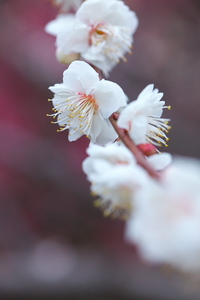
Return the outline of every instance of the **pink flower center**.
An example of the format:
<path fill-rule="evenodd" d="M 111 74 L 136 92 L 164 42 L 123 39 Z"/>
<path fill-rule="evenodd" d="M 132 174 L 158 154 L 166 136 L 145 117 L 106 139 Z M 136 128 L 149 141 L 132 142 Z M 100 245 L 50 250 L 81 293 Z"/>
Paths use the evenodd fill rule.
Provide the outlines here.
<path fill-rule="evenodd" d="M 90 45 L 94 45 L 96 46 L 100 43 L 106 40 L 111 33 L 112 33 L 109 27 L 104 23 L 99 23 L 96 25 L 92 25 L 91 28 L 89 35 L 89 43 Z"/>
<path fill-rule="evenodd" d="M 81 102 L 81 106 L 84 107 L 90 106 L 91 108 L 91 106 L 95 109 L 93 110 L 97 110 L 99 106 L 97 104 L 95 98 L 91 95 L 87 95 L 83 93 L 79 92 L 78 95 L 82 96 L 80 98 Z"/>

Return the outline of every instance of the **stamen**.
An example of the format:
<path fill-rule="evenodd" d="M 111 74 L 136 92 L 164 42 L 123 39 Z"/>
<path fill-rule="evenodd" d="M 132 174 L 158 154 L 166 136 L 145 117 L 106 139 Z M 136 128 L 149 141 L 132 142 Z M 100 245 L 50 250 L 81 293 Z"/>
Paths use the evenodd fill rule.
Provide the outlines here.
<path fill-rule="evenodd" d="M 54 108 L 53 109 L 54 113 L 47 116 L 51 116 L 54 118 L 58 117 L 56 122 L 51 122 L 54 124 L 56 123 L 63 124 L 60 129 L 56 130 L 59 132 L 69 128 L 73 126 L 74 132 L 81 129 L 82 132 L 90 138 L 91 123 L 92 117 L 98 111 L 98 106 L 95 99 L 92 94 L 87 95 L 82 93 L 73 93 L 69 91 L 69 93 L 65 99 L 63 99 L 63 95 L 60 93 L 60 99 L 57 100 Z"/>

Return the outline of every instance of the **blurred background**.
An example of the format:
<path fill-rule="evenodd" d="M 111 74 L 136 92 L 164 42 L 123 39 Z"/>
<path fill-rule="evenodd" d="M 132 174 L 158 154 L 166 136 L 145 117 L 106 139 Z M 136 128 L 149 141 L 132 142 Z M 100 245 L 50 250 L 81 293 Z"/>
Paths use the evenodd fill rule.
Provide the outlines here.
<path fill-rule="evenodd" d="M 0 0 L 0 94 L 1 104 L 0 133 L 1 140 L 0 153 L 0 299 L 55 299 L 83 300 L 138 299 L 144 300 L 159 299 L 200 299 L 199 277 L 192 278 L 165 267 L 152 266 L 141 260 L 135 248 L 124 241 L 124 222 L 103 218 L 101 212 L 93 206 L 93 199 L 90 195 L 88 182 L 82 171 L 81 163 L 85 157 L 88 140 L 83 138 L 74 143 L 68 142 L 67 132 L 57 133 L 57 126 L 51 124 L 51 119 L 46 117 L 46 113 L 51 113 L 51 104 L 46 100 L 54 95 L 48 90 L 49 86 L 62 81 L 62 74 L 66 67 L 55 60 L 55 38 L 44 32 L 44 26 L 57 15 L 58 11 L 48 0 Z M 118 83 L 131 100 L 135 99 L 141 90 L 149 83 L 154 83 L 156 88 L 163 92 L 166 104 L 172 106 L 172 111 L 165 111 L 165 117 L 172 118 L 169 147 L 162 150 L 175 154 L 200 158 L 200 141 L 199 137 L 200 113 L 200 1 L 196 0 L 131 0 L 126 2 L 137 14 L 140 22 L 135 38 L 132 56 L 127 56 L 128 63 L 120 63 L 110 75 L 109 79 Z"/>

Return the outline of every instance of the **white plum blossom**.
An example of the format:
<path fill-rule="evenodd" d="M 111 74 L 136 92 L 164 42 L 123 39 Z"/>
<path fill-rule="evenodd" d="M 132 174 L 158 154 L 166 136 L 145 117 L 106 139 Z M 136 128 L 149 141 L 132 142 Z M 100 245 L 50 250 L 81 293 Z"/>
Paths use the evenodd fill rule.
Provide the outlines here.
<path fill-rule="evenodd" d="M 169 119 L 161 118 L 164 107 L 170 109 L 170 106 L 164 106 L 165 102 L 164 101 L 160 101 L 163 96 L 163 93 L 159 93 L 157 89 L 154 89 L 154 85 L 150 84 L 140 93 L 137 99 L 129 104 L 122 112 L 119 117 L 118 122 L 118 126 L 127 130 L 130 136 L 136 145 L 148 143 L 153 144 L 159 146 L 163 144 L 167 146 L 166 141 L 168 141 L 166 134 L 170 128 L 169 124 L 168 126 Z"/>
<path fill-rule="evenodd" d="M 145 170 L 141 167 L 137 165 L 133 155 L 125 146 L 114 143 L 104 147 L 97 145 L 91 144 L 87 150 L 89 157 L 86 158 L 83 163 L 83 170 L 87 176 L 87 179 L 92 183 L 91 187 L 91 191 L 93 195 L 99 196 L 99 199 L 95 201 L 95 204 L 101 208 L 106 216 L 109 215 L 116 217 L 127 218 L 133 209 L 133 200 L 137 191 L 143 187 L 150 178 Z"/>
<path fill-rule="evenodd" d="M 126 228 L 126 239 L 137 246 L 142 257 L 153 263 L 163 264 L 168 264 L 183 271 L 196 272 L 200 272 L 200 240 L 199 236 L 200 230 L 200 191 L 199 187 L 200 177 L 200 161 L 196 159 L 182 158 L 174 158 L 173 162 L 169 168 L 164 172 L 162 180 L 157 182 L 152 181 L 147 184 L 144 189 L 140 190 L 134 201 L 134 211 L 127 223 Z"/>
<path fill-rule="evenodd" d="M 100 80 L 97 72 L 88 64 L 82 61 L 75 61 L 70 64 L 67 70 L 64 71 L 63 76 L 63 83 L 48 87 L 54 94 L 52 101 L 54 108 L 53 107 L 54 113 L 50 116 L 57 117 L 57 122 L 60 126 L 60 131 L 67 129 L 69 129 L 69 141 L 75 141 L 83 135 L 85 135 L 94 143 L 101 144 L 105 144 L 109 142 L 112 142 L 118 137 L 109 120 L 110 115 L 122 107 L 126 106 L 127 98 L 120 86 L 113 82 L 104 79 Z"/>
<path fill-rule="evenodd" d="M 70 11 L 76 11 L 79 7 L 83 1 L 84 0 L 51 0 L 54 5 L 55 3 L 55 5 L 60 7 L 60 9 L 64 14 L 64 12 L 66 13 Z"/>
<path fill-rule="evenodd" d="M 117 0 L 87 0 L 81 5 L 76 14 L 74 20 L 71 19 L 71 23 L 67 22 L 65 26 L 58 22 L 51 22 L 51 31 L 55 31 L 52 27 L 56 26 L 56 45 L 64 55 L 69 55 L 74 52 L 80 54 L 83 59 L 103 71 L 106 76 L 109 72 L 121 59 L 125 61 L 125 54 L 130 51 L 133 41 L 133 35 L 137 28 L 138 24 L 138 19 L 135 13 L 129 9 L 129 7 L 125 5 L 123 1 Z M 49 25 L 47 23 L 47 32 L 51 33 L 48 29 Z"/>

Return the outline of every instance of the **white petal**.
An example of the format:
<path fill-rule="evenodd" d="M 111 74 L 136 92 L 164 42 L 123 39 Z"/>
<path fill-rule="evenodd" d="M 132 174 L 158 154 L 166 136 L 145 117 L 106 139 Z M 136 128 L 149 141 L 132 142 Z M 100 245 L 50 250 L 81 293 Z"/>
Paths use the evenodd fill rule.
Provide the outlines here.
<path fill-rule="evenodd" d="M 81 137 L 82 135 L 83 137 L 83 133 L 80 131 L 74 131 L 74 129 L 72 128 L 70 128 L 69 131 L 68 139 L 70 142 L 75 141 Z"/>
<path fill-rule="evenodd" d="M 147 119 L 146 117 L 142 115 L 139 115 L 134 118 L 133 119 L 133 123 L 132 121 L 131 127 L 129 132 L 130 136 L 136 145 L 142 144 L 145 143 L 146 139 L 146 133 L 148 124 Z"/>
<path fill-rule="evenodd" d="M 75 78 L 75 80 L 79 80 L 82 87 L 86 94 L 88 94 L 90 93 L 92 89 L 94 89 L 99 81 L 99 76 L 97 72 L 88 64 L 86 62 L 80 61 L 73 61 L 68 68 L 64 73 L 64 75 L 63 80 L 66 85 L 70 78 L 71 77 Z"/>
<path fill-rule="evenodd" d="M 149 94 L 151 94 L 153 90 L 154 86 L 154 84 L 150 84 L 148 85 L 142 90 L 138 96 L 138 98 L 144 98 L 149 97 Z"/>
<path fill-rule="evenodd" d="M 80 75 L 76 75 L 78 74 L 74 71 L 69 69 L 65 70 L 63 76 L 63 81 L 66 88 L 71 91 L 78 93 L 85 93 L 85 90 L 82 84 L 81 79 L 82 79 Z"/>
<path fill-rule="evenodd" d="M 63 32 L 63 28 L 67 28 L 74 20 L 74 15 L 70 14 L 64 15 L 66 14 L 59 14 L 56 19 L 49 22 L 45 27 L 45 31 L 50 34 L 57 36 L 62 30 Z"/>
<path fill-rule="evenodd" d="M 157 169 L 157 171 L 165 169 L 172 161 L 172 157 L 171 154 L 167 153 L 159 153 L 161 154 L 157 154 L 151 155 L 151 156 L 147 158 L 149 162 L 156 171 Z"/>
<path fill-rule="evenodd" d="M 91 127 L 90 134 L 91 142 L 95 143 L 98 135 L 99 135 L 102 130 L 102 125 L 104 121 L 104 119 L 103 121 L 99 114 L 95 114 L 93 117 Z"/>
<path fill-rule="evenodd" d="M 54 93 L 61 93 L 65 91 L 66 89 L 65 85 L 62 83 L 60 84 L 55 84 L 54 86 L 50 86 L 49 89 Z"/>
<path fill-rule="evenodd" d="M 116 132 L 110 123 L 110 122 L 105 120 L 105 121 L 102 122 L 102 127 L 101 131 L 97 137 L 96 139 L 96 143 L 100 145 L 104 145 L 110 143 L 110 142 L 114 142 L 117 138 L 118 136 Z"/>
<path fill-rule="evenodd" d="M 99 110 L 100 110 L 104 118 L 109 118 L 113 112 L 117 111 L 120 107 L 126 106 L 126 100 L 127 98 L 123 91 L 119 85 L 113 82 L 105 80 L 101 80 L 98 84 L 95 91 L 95 97 L 96 101 L 99 106 Z"/>
<path fill-rule="evenodd" d="M 88 49 L 89 45 L 88 41 L 89 39 L 89 28 L 86 24 L 82 23 L 78 20 L 75 20 L 74 22 L 70 24 L 71 25 L 66 28 L 65 28 L 58 34 L 56 42 L 57 47 L 61 49 L 63 53 L 67 54 L 74 53 L 72 52 L 80 53 L 84 52 Z"/>
<path fill-rule="evenodd" d="M 117 122 L 119 127 L 128 130 L 130 129 L 130 121 L 131 123 L 137 113 L 138 109 L 137 100 L 130 103 L 122 110 Z"/>

